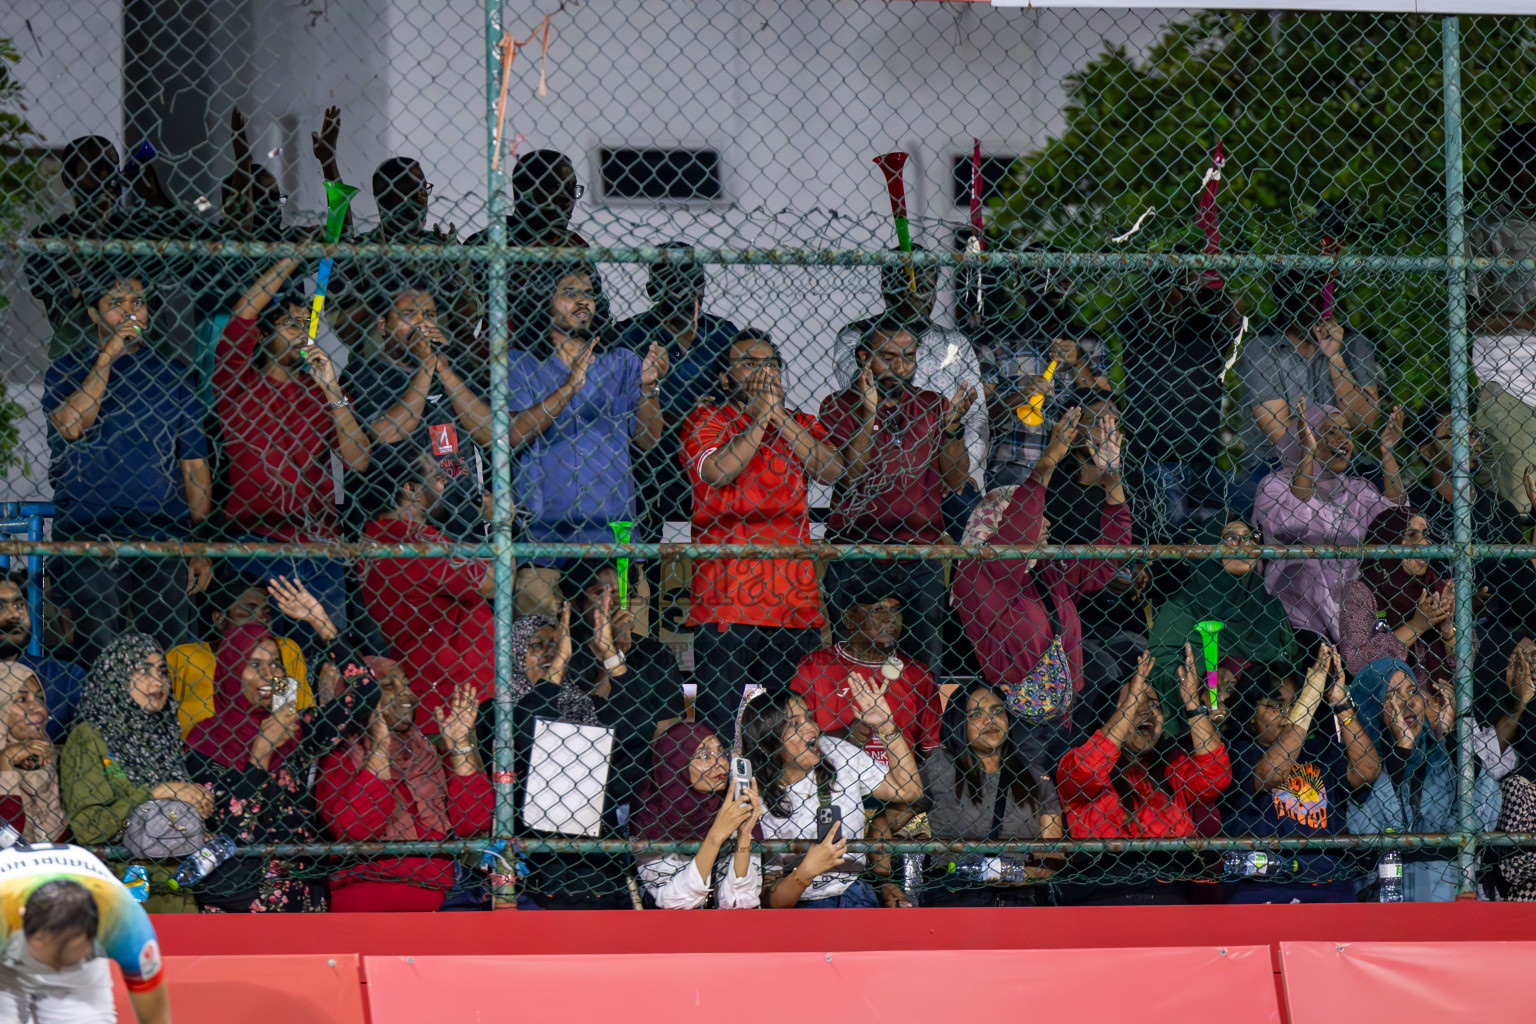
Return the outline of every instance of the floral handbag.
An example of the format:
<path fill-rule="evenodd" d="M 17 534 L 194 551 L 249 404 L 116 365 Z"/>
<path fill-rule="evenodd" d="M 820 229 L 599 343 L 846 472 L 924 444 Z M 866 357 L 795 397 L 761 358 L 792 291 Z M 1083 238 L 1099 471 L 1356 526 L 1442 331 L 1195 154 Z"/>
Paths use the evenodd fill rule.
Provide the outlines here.
<path fill-rule="evenodd" d="M 1074 692 L 1069 663 L 1058 630 L 1050 645 L 1032 670 L 1018 684 L 1004 683 L 1001 687 L 1007 699 L 1008 710 L 1014 716 L 1032 724 L 1043 724 L 1064 717 L 1070 709 Z"/>

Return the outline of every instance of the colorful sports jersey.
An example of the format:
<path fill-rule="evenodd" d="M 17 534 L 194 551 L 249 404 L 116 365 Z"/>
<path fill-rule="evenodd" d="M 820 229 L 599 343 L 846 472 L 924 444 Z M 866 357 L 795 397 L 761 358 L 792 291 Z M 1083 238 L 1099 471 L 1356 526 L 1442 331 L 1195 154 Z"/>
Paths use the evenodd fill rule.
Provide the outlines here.
<path fill-rule="evenodd" d="M 57 880 L 71 880 L 84 886 L 95 898 L 99 914 L 99 928 L 95 940 L 100 952 L 118 963 L 130 991 L 141 992 L 156 988 L 162 980 L 160 953 L 156 935 L 147 913 L 102 861 L 85 849 L 66 844 L 36 844 L 0 851 L 0 944 L 22 929 L 22 909 L 31 894 L 46 883 Z"/>
<path fill-rule="evenodd" d="M 832 648 L 810 652 L 802 658 L 790 683 L 791 690 L 803 696 L 819 728 L 825 730 L 849 730 L 859 718 L 856 706 L 849 695 L 847 680 L 850 673 L 857 672 L 876 685 L 886 683 L 882 671 L 886 661 L 871 662 L 858 659 L 848 653 L 844 644 L 838 643 Z M 913 750 L 927 753 L 939 748 L 941 715 L 938 686 L 929 668 L 919 661 L 905 661 L 897 679 L 889 681 L 885 695 L 895 723 Z M 880 765 L 888 764 L 888 752 L 878 736 L 871 735 L 864 749 Z"/>

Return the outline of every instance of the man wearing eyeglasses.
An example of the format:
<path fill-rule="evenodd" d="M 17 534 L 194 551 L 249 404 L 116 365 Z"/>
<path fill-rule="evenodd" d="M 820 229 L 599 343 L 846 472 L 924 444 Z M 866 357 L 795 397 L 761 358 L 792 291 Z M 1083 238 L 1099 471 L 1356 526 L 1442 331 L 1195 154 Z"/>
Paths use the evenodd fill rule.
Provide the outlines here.
<path fill-rule="evenodd" d="M 255 540 L 285 543 L 322 543 L 339 541 L 345 475 L 368 469 L 370 441 L 339 384 L 333 362 L 320 348 L 308 344 L 310 304 L 301 291 L 285 287 L 298 262 L 285 258 L 266 271 L 236 302 L 215 353 L 214 388 L 228 466 L 230 492 L 225 508 L 230 529 Z M 346 629 L 345 567 L 340 561 L 259 559 L 248 564 L 245 570 L 259 580 L 280 576 L 299 579 L 319 599 L 337 628 Z"/>
<path fill-rule="evenodd" d="M 749 328 L 742 331 L 720 360 L 718 378 L 725 402 L 701 405 L 683 423 L 681 455 L 693 486 L 692 540 L 696 543 L 803 545 L 809 543 L 808 482 L 835 483 L 843 478 L 850 460 L 865 460 L 872 450 L 878 395 L 871 372 L 864 372 L 856 427 L 842 452 L 827 440 L 827 430 L 814 417 L 786 406 L 780 353 L 765 331 Z M 755 683 L 776 694 L 786 691 L 800 658 L 820 645 L 823 620 L 814 564 L 808 559 L 695 559 L 688 624 L 694 630 L 695 715 L 723 737 L 735 736 L 735 717 L 746 683 Z"/>
<path fill-rule="evenodd" d="M 436 245 L 457 243 L 456 225 L 435 223 L 429 231 L 426 226 L 429 206 L 435 187 L 414 157 L 396 155 L 381 162 L 372 174 L 371 187 L 379 218 L 376 228 L 356 235 L 355 244 Z M 340 326 L 344 342 L 357 348 L 374 319 L 370 301 L 374 283 L 400 269 L 396 260 L 359 259 L 349 268 L 339 263 L 336 269 L 345 272 L 339 301 L 345 313 Z M 411 271 L 431 283 L 450 333 L 466 333 L 472 328 L 474 311 L 467 266 L 438 260 L 411 263 Z"/>

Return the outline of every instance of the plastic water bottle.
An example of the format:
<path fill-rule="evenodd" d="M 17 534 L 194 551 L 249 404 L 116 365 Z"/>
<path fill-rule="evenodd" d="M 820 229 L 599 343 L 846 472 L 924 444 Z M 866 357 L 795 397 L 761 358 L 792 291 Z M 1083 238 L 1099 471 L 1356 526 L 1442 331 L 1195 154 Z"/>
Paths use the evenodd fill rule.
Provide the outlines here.
<path fill-rule="evenodd" d="M 1261 851 L 1228 850 L 1223 857 L 1224 877 L 1231 878 L 1262 877 L 1270 872 L 1271 866 L 1269 854 Z"/>
<path fill-rule="evenodd" d="M 21 833 L 6 820 L 0 818 L 0 849 L 6 849 L 14 846 L 23 841 Z"/>
<path fill-rule="evenodd" d="M 172 888 L 180 888 L 194 884 L 206 877 L 236 853 L 236 846 L 233 840 L 223 835 L 217 835 L 201 848 L 182 860 L 172 883 Z"/>
<path fill-rule="evenodd" d="M 141 904 L 145 903 L 149 895 L 149 883 L 147 871 L 142 865 L 130 865 L 124 873 L 122 880 L 124 885 L 137 902 Z"/>
<path fill-rule="evenodd" d="M 1400 850 L 1385 850 L 1378 861 L 1378 902 L 1404 902 L 1402 856 Z"/>

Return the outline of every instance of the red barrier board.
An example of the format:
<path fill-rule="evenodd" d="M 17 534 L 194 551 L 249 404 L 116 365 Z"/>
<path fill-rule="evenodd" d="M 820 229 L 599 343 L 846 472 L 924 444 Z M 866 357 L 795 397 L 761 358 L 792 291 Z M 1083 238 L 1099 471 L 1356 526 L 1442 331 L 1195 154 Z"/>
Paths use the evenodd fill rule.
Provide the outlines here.
<path fill-rule="evenodd" d="M 155 915 L 154 922 L 163 950 L 169 955 L 302 953 L 328 955 L 339 952 L 367 955 L 500 955 L 713 952 L 774 952 L 905 949 L 1085 948 L 1127 946 L 1273 945 L 1283 941 L 1391 941 L 1410 937 L 1428 941 L 1536 940 L 1536 903 L 1461 903 L 1002 909 L 843 910 L 816 916 L 813 929 L 800 911 L 521 912 L 430 914 L 337 914 Z"/>
<path fill-rule="evenodd" d="M 1292 1024 L 1327 1024 L 1351 1020 L 1388 1020 L 1395 1024 L 1442 1024 L 1449 1021 L 1529 1021 L 1536 1017 L 1528 979 L 1531 965 L 1536 958 L 1536 942 L 1282 942 L 1280 956 L 1284 991 Z"/>
<path fill-rule="evenodd" d="M 164 964 L 174 1024 L 366 1024 L 359 956 L 278 955 L 262 956 L 230 956 L 167 956 Z M 113 965 L 114 987 L 119 1021 L 130 1022 L 135 1020 L 120 973 Z"/>
<path fill-rule="evenodd" d="M 1277 1023 L 1281 1020 L 1268 946 L 1021 951 L 1013 950 L 661 954 L 493 957 L 367 957 L 364 965 L 372 1024 L 419 1024 L 422 1020 L 494 1023 L 535 1020 L 610 1021 L 639 1024 L 729 1020 L 733 1024 L 782 1024 L 787 1015 L 827 1021 L 949 1021 L 971 1016 L 1001 1019 L 1070 1020 L 1077 1024 L 1135 1021 L 1187 1024 Z"/>

